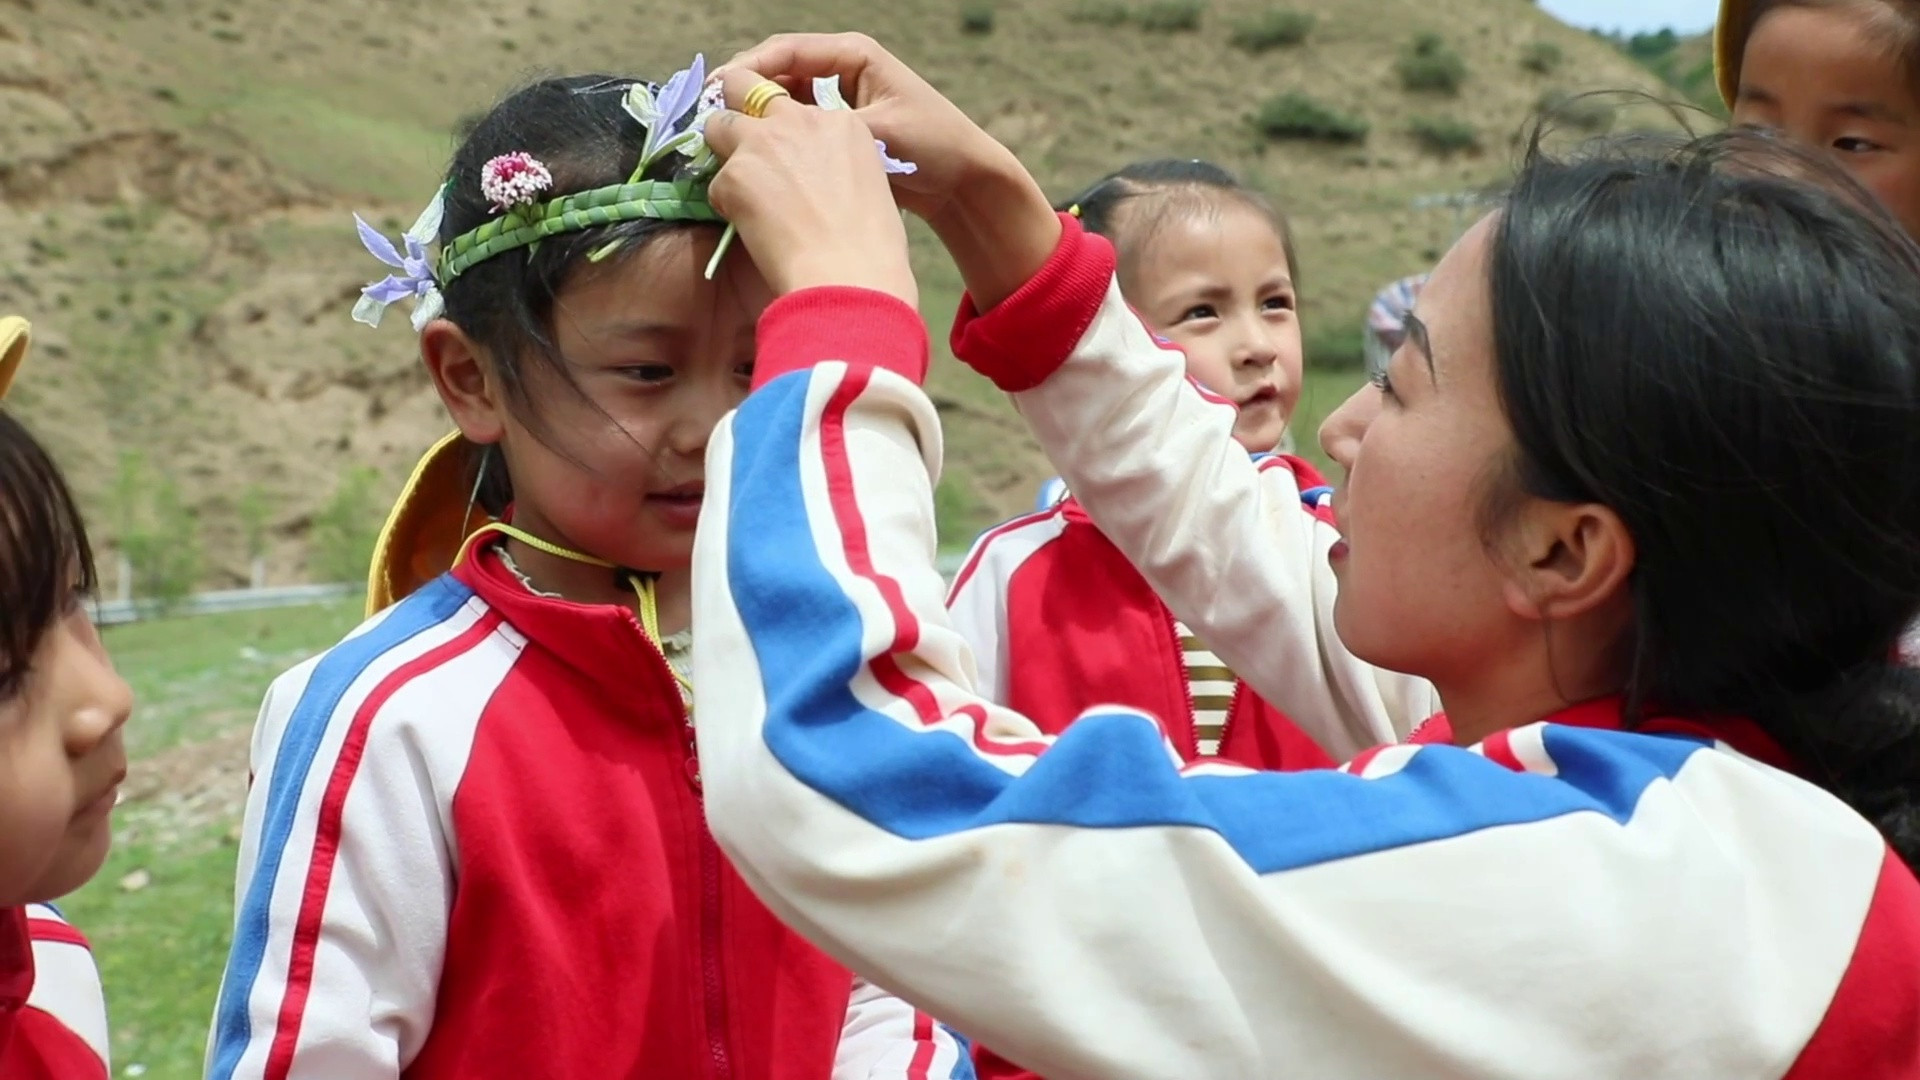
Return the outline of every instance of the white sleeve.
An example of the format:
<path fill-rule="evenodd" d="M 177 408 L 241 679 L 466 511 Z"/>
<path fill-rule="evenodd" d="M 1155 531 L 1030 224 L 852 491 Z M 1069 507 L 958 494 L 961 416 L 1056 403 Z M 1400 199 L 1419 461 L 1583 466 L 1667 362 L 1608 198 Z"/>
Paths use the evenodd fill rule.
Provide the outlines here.
<path fill-rule="evenodd" d="M 489 633 L 498 616 L 438 584 L 378 617 L 383 623 L 275 680 L 258 719 L 236 885 L 235 928 L 206 1055 L 208 1080 L 245 1080 L 272 1075 L 297 1080 L 389 1080 L 400 1075 L 424 1043 L 431 1026 L 444 953 L 457 854 L 449 826 L 452 802 L 499 665 L 484 650 L 469 648 L 421 672 L 419 662 L 436 648 Z"/>
<path fill-rule="evenodd" d="M 1326 556 L 1338 532 L 1304 506 L 1294 473 L 1277 461 L 1256 464 L 1232 438 L 1235 407 L 1189 381 L 1181 352 L 1159 344 L 1126 304 L 1111 273 L 1111 249 L 1070 229 L 1054 262 L 1027 288 L 984 315 L 965 317 L 955 337 L 958 355 L 1013 391 L 1016 406 L 1088 515 L 1140 571 L 1171 610 L 1263 698 L 1286 714 L 1340 761 L 1370 746 L 1399 741 L 1439 707 L 1426 681 L 1382 670 L 1351 656 L 1333 629 L 1335 581 Z"/>
<path fill-rule="evenodd" d="M 1480 752 L 1447 746 L 1378 748 L 1344 769 L 1264 774 L 1213 764 L 1183 768 L 1149 716 L 1096 709 L 1054 740 L 973 692 L 933 560 L 932 478 L 941 459 L 937 412 L 911 381 L 891 370 L 833 360 L 839 347 L 770 329 L 762 319 L 762 385 L 714 431 L 694 566 L 694 607 L 706 656 L 737 676 L 696 685 L 709 822 L 746 880 L 784 920 L 860 974 L 1050 1080 L 1466 1075 L 1534 1080 L 1780 1075 L 1821 1021 L 1858 938 L 1888 851 L 1872 827 L 1817 789 L 1705 742 L 1542 724 L 1504 734 Z M 798 353 L 786 365 L 793 371 L 768 362 L 770 340 Z"/>
<path fill-rule="evenodd" d="M 933 1018 L 882 989 L 856 976 L 852 987 L 849 1006 L 831 1080 L 956 1080 L 973 1077 L 967 1043 Z"/>

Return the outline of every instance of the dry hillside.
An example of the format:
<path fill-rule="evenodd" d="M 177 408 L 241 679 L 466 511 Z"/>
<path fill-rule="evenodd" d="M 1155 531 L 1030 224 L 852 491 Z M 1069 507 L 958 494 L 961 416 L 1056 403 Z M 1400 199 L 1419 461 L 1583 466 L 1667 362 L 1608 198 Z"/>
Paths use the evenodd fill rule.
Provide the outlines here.
<path fill-rule="evenodd" d="M 415 360 L 404 318 L 373 334 L 346 318 L 355 291 L 376 269 L 351 236 L 350 208 L 397 228 L 430 191 L 457 122 L 531 71 L 590 69 L 663 75 L 698 49 L 722 55 L 776 29 L 862 28 L 894 47 L 1009 144 L 1062 194 L 1125 160 L 1144 155 L 1203 154 L 1240 169 L 1291 209 L 1300 235 L 1311 338 L 1349 328 L 1375 285 L 1420 267 L 1451 239 L 1455 214 L 1413 207 L 1417 195 L 1460 190 L 1498 177 L 1511 159 L 1509 139 L 1544 93 L 1558 89 L 1656 86 L 1651 76 L 1601 41 L 1556 23 L 1523 0 L 1285 0 L 1318 19 L 1304 43 L 1256 54 L 1229 45 L 1234 26 L 1271 8 L 1253 0 L 1210 0 L 1195 31 L 1161 31 L 1088 19 L 1119 7 L 1058 0 L 1001 3 L 988 33 L 965 33 L 955 0 L 702 0 L 410 0 L 0 0 L 0 300 L 36 321 L 40 342 L 17 402 L 66 462 L 110 547 L 130 502 L 115 480 L 128 453 L 176 481 L 206 551 L 204 585 L 240 583 L 247 564 L 239 504 L 253 491 L 269 510 L 271 579 L 306 579 L 312 519 L 353 463 L 375 465 L 384 497 L 444 422 Z M 1024 505 L 1044 466 L 996 395 L 949 364 L 934 389 L 950 420 L 950 482 L 942 500 L 956 533 Z M 1247 119 L 1262 101 L 1293 89 L 1366 119 L 1373 130 L 1363 145 L 1263 141 Z M 1404 91 L 1394 68 L 1401 48 L 1430 30 L 1464 58 L 1467 76 L 1458 96 Z M 1440 157 L 1408 133 L 1417 116 L 1471 126 L 1482 148 Z M 943 321 L 955 297 L 951 274 L 930 250 L 924 256 L 929 315 Z M 1522 62 L 1558 50 L 1550 74 Z"/>

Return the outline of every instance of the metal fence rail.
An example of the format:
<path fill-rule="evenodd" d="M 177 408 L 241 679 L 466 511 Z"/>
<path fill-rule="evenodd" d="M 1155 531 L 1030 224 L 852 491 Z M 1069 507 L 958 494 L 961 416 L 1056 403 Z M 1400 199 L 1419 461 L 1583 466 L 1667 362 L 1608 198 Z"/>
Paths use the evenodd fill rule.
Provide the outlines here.
<path fill-rule="evenodd" d="M 90 608 L 95 625 L 107 626 L 127 624 L 161 616 L 197 615 L 302 606 L 352 596 L 365 587 L 357 583 L 335 583 L 280 586 L 252 589 L 217 590 L 190 595 L 174 605 L 163 609 L 150 600 L 99 599 Z M 959 570 L 964 560 L 964 553 L 942 554 L 937 561 L 940 572 L 950 580 Z"/>

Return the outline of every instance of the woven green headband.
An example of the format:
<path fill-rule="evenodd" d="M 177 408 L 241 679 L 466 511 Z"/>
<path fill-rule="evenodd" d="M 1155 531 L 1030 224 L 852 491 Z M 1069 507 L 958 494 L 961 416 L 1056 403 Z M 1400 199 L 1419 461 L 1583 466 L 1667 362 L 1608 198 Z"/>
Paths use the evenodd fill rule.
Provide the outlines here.
<path fill-rule="evenodd" d="M 718 222 L 722 220 L 707 199 L 707 177 L 630 183 L 593 189 L 526 206 L 489 221 L 449 242 L 438 255 L 436 276 L 442 288 L 472 266 L 515 249 L 532 246 L 549 237 L 636 220 Z"/>

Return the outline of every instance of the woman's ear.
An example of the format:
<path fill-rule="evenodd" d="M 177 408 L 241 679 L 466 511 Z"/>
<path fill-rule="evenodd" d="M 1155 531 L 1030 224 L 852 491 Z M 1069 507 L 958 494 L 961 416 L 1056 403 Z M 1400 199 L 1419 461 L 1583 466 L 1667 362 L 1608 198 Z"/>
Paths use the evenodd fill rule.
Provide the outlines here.
<path fill-rule="evenodd" d="M 1522 618 L 1557 621 L 1579 617 L 1607 606 L 1623 596 L 1635 563 L 1636 549 L 1627 527 L 1612 509 L 1596 503 L 1556 503 L 1533 499 L 1516 517 L 1510 550 L 1514 556 L 1505 596 L 1509 609 Z"/>
<path fill-rule="evenodd" d="M 506 415 L 505 404 L 498 385 L 472 339 L 449 319 L 434 319 L 422 330 L 420 341 L 422 359 L 438 393 L 460 431 L 469 441 L 479 444 L 499 443 L 504 434 Z"/>

